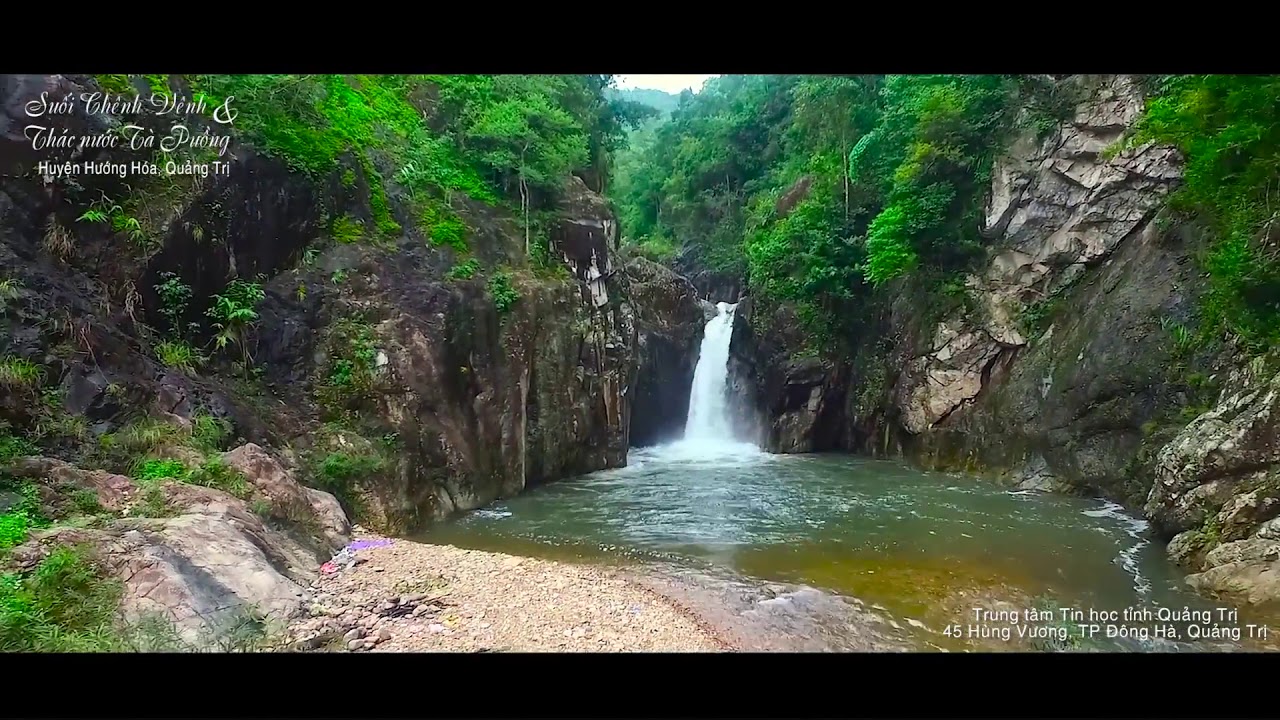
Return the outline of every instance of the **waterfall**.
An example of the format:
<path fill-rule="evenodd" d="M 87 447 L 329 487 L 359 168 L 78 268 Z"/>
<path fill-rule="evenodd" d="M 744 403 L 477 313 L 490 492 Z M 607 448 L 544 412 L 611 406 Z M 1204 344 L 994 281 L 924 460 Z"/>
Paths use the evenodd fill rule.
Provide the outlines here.
<path fill-rule="evenodd" d="M 706 324 L 694 376 L 685 431 L 685 441 L 706 441 L 722 443 L 733 439 L 728 417 L 726 392 L 728 372 L 728 361 L 736 304 L 721 302 L 717 304 L 717 315 Z"/>

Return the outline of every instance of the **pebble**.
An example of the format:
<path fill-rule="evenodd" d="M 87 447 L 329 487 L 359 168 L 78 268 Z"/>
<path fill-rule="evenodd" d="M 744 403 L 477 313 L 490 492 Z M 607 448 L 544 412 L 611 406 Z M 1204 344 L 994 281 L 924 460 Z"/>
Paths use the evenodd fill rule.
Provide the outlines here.
<path fill-rule="evenodd" d="M 302 619 L 292 627 L 300 637 L 315 636 L 321 622 L 332 623 L 328 638 L 342 639 L 350 650 L 369 650 L 386 647 L 398 651 L 532 651 L 588 649 L 595 651 L 715 651 L 727 646 L 704 630 L 686 613 L 618 572 L 451 547 L 404 542 L 361 551 L 349 560 L 354 570 L 322 576 L 323 589 L 313 602 L 331 618 Z M 357 531 L 356 537 L 371 538 Z"/>

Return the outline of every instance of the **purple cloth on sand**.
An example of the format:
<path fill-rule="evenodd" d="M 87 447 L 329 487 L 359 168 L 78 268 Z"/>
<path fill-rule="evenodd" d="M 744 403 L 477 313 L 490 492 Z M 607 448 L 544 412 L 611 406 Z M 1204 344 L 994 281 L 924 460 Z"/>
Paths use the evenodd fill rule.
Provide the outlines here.
<path fill-rule="evenodd" d="M 374 540 L 358 540 L 349 544 L 345 549 L 353 552 L 370 548 L 386 546 L 392 544 L 391 539 L 376 539 Z"/>

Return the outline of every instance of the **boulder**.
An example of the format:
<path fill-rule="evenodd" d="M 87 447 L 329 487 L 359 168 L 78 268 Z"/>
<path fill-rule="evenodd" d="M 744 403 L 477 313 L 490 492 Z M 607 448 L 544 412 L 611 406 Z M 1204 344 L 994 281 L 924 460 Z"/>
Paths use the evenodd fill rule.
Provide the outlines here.
<path fill-rule="evenodd" d="M 1280 462 L 1280 373 L 1269 380 L 1226 396 L 1217 406 L 1193 420 L 1159 453 L 1154 480 L 1143 509 L 1156 526 L 1169 535 L 1191 529 L 1224 512 L 1223 521 L 1229 524 L 1229 539 L 1246 537 L 1260 523 L 1280 513 L 1280 477 L 1267 470 Z"/>

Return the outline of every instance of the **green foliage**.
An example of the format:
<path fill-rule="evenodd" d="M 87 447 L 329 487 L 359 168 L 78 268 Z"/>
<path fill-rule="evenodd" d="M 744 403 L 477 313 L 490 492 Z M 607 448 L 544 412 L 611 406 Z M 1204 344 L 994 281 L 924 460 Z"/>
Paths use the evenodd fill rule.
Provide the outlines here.
<path fill-rule="evenodd" d="M 506 313 L 519 299 L 519 294 L 512 284 L 512 277 L 508 271 L 500 270 L 493 273 L 489 278 L 488 287 L 489 292 L 499 313 Z"/>
<path fill-rule="evenodd" d="M 850 152 L 850 178 L 867 190 L 878 193 L 885 203 L 869 225 L 866 238 L 867 259 L 865 275 L 872 284 L 882 284 L 911 270 L 921 261 L 946 270 L 961 266 L 982 248 L 977 236 L 979 199 L 989 180 L 991 155 L 1011 123 L 1015 88 L 1012 79 L 1002 76 L 960 76 L 916 75 L 887 77 L 880 97 L 883 111 L 875 128 L 861 138 Z"/>
<path fill-rule="evenodd" d="M 6 314 L 10 302 L 18 298 L 22 287 L 21 281 L 11 278 L 0 279 L 0 315 Z"/>
<path fill-rule="evenodd" d="M 155 350 L 157 358 L 166 366 L 179 369 L 191 373 L 203 364 L 207 359 L 188 343 L 181 341 L 164 341 L 156 345 Z"/>
<path fill-rule="evenodd" d="M 1280 170 L 1280 75 L 1179 75 L 1158 79 L 1155 93 L 1129 144 L 1134 145 L 1150 141 L 1173 144 L 1186 155 L 1185 185 L 1170 198 L 1177 210 L 1197 212 L 1208 219 L 1215 237 L 1201 261 L 1210 278 L 1210 288 L 1202 303 L 1202 332 L 1210 337 L 1232 332 L 1255 352 L 1280 341 L 1280 257 L 1275 253 L 1272 226 L 1279 213 L 1272 201 Z"/>
<path fill-rule="evenodd" d="M 360 403 L 370 397 L 374 382 L 378 352 L 372 326 L 353 316 L 336 321 L 328 330 L 325 337 L 326 351 L 331 360 L 325 376 L 316 391 L 318 400 L 331 417 L 342 417 L 350 412 L 359 410 Z"/>
<path fill-rule="evenodd" d="M 464 246 L 464 227 L 453 209 L 458 195 L 487 203 L 526 197 L 529 187 L 553 189 L 572 171 L 590 169 L 603 173 L 613 152 L 621 145 L 625 127 L 644 115 L 634 103 L 604 97 L 611 75 L 208 75 L 190 77 L 193 87 L 215 101 L 234 96 L 237 127 L 261 150 L 282 159 L 296 169 L 319 177 L 338 171 L 345 156 L 353 155 L 367 182 L 371 214 L 378 231 L 385 236 L 401 231 L 389 205 L 386 181 L 374 163 L 396 169 L 390 179 L 400 186 L 419 216 L 418 223 L 436 245 Z M 357 179 L 350 167 L 341 170 L 342 185 L 353 189 Z M 350 238 L 349 228 L 340 228 L 334 235 Z"/>
<path fill-rule="evenodd" d="M 419 214 L 419 228 L 428 235 L 433 245 L 451 247 L 460 252 L 465 252 L 468 248 L 466 238 L 466 228 L 462 221 L 450 210 L 440 203 L 433 200 L 421 202 Z"/>
<path fill-rule="evenodd" d="M 1161 319 L 1161 326 L 1169 334 L 1171 341 L 1171 355 L 1178 360 L 1184 360 L 1190 357 L 1198 346 L 1198 339 L 1193 332 L 1184 325 L 1166 317 Z"/>
<path fill-rule="evenodd" d="M 342 348 L 345 352 L 344 356 L 336 361 L 330 376 L 330 383 L 340 386 L 351 386 L 359 383 L 366 384 L 371 380 L 375 365 L 377 351 L 371 326 L 348 319 L 338 323 L 331 331 L 331 338 L 336 346 Z"/>
<path fill-rule="evenodd" d="M 454 265 L 449 271 L 446 276 L 449 280 L 470 280 L 481 268 L 481 263 L 475 258 L 467 258 L 467 259 Z"/>
<path fill-rule="evenodd" d="M 357 487 L 361 481 L 387 471 L 391 466 L 389 460 L 373 448 L 364 451 L 354 451 L 332 452 L 316 458 L 312 464 L 312 474 L 316 486 L 331 493 L 347 508 L 354 514 L 358 514 L 362 506 Z"/>
<path fill-rule="evenodd" d="M 7 422 L 0 420 L 0 468 L 18 458 L 30 456 L 38 454 L 38 448 L 25 438 L 13 434 Z"/>
<path fill-rule="evenodd" d="M 21 482 L 0 479 L 0 490 L 17 494 L 19 499 L 0 515 L 0 553 L 27 541 L 30 530 L 50 525 L 49 519 L 41 512 L 40 494 L 36 485 L 29 482 Z"/>
<path fill-rule="evenodd" d="M 109 92 L 122 94 L 127 93 L 133 93 L 133 88 L 128 75 L 97 75 L 93 76 L 103 90 Z"/>
<path fill-rule="evenodd" d="M 331 232 L 335 240 L 341 243 L 354 243 L 359 241 L 364 235 L 364 227 L 362 222 L 348 215 L 344 215 L 335 219 L 331 228 Z"/>
<path fill-rule="evenodd" d="M 116 432 L 104 434 L 98 438 L 98 447 L 92 459 L 95 465 L 112 471 L 136 475 L 139 469 L 152 455 L 159 455 L 167 447 L 190 447 L 205 453 L 223 449 L 231 428 L 226 421 L 202 415 L 192 417 L 192 426 L 190 430 L 153 418 L 142 418 L 127 425 Z"/>
<path fill-rule="evenodd" d="M 248 350 L 246 342 L 249 327 L 258 319 L 257 306 L 266 296 L 260 284 L 251 283 L 238 279 L 230 282 L 224 292 L 213 296 L 213 305 L 206 311 L 206 315 L 212 320 L 215 331 L 214 343 L 218 350 L 223 350 L 231 343 L 241 346 L 246 367 L 249 361 Z"/>
<path fill-rule="evenodd" d="M 122 591 L 122 584 L 108 576 L 86 551 L 62 545 L 56 548 L 31 572 L 25 576 L 14 573 L 0 575 L 0 652 L 100 652 L 119 650 L 118 633 L 112 624 Z"/>
<path fill-rule="evenodd" d="M 188 473 L 182 480 L 188 483 L 220 490 L 242 499 L 248 498 L 252 493 L 252 488 L 243 474 L 226 464 L 222 459 L 214 457 L 208 459 L 199 466 Z"/>
<path fill-rule="evenodd" d="M 29 518 L 24 512 L 7 512 L 0 515 L 0 552 L 21 544 L 26 540 L 28 534 Z"/>
<path fill-rule="evenodd" d="M 1061 296 L 1057 295 L 1043 298 L 1026 306 L 1019 318 L 1020 329 L 1030 339 L 1039 338 L 1048 328 L 1048 324 L 1056 312 L 1060 303 Z"/>
<path fill-rule="evenodd" d="M 91 489 L 81 488 L 72 492 L 70 496 L 71 504 L 75 511 L 87 515 L 96 515 L 105 512 L 99 500 L 97 493 Z"/>
<path fill-rule="evenodd" d="M 220 451 L 227 449 L 226 445 L 231 436 L 233 428 L 230 422 L 224 419 L 208 415 L 196 415 L 192 419 L 191 445 L 198 450 L 208 453 Z"/>
<path fill-rule="evenodd" d="M 120 204 L 114 203 L 104 197 L 91 205 L 77 220 L 81 222 L 107 225 L 115 233 L 126 235 L 135 245 L 144 250 L 150 250 L 155 248 L 155 241 L 146 232 L 139 218 L 132 215 Z"/>
<path fill-rule="evenodd" d="M 184 329 L 183 322 L 192 294 L 191 287 L 185 283 L 172 272 L 164 272 L 160 274 L 162 281 L 154 287 L 160 302 L 160 312 L 168 320 L 170 329 L 176 336 L 180 336 Z"/>
<path fill-rule="evenodd" d="M 27 359 L 11 356 L 1 356 L 0 361 L 0 386 L 12 390 L 29 390 L 37 388 L 44 382 L 44 371 L 42 367 Z"/>
<path fill-rule="evenodd" d="M 206 460 L 194 468 L 189 468 L 182 462 L 169 459 L 149 459 L 143 462 L 135 473 L 134 478 L 147 487 L 152 487 L 164 480 L 172 480 L 220 490 L 242 499 L 248 498 L 252 492 L 252 488 L 243 474 L 227 465 L 221 458 L 213 457 Z"/>
<path fill-rule="evenodd" d="M 643 257 L 655 262 L 665 264 L 676 258 L 677 248 L 672 238 L 657 235 L 644 238 L 632 246 L 634 252 Z"/>
<path fill-rule="evenodd" d="M 183 463 L 177 460 L 161 459 L 150 459 L 143 462 L 133 477 L 144 483 L 167 479 L 178 480 L 186 477 L 189 471 Z"/>
<path fill-rule="evenodd" d="M 619 205 L 623 239 L 647 255 L 679 259 L 700 269 L 745 275 L 759 301 L 792 303 L 811 332 L 833 337 L 834 324 L 856 325 L 879 286 L 913 272 L 928 286 L 969 266 L 985 250 L 977 229 L 992 156 L 1002 146 L 1019 107 L 1035 106 L 1039 117 L 1058 118 L 1062 102 L 1055 88 L 1008 76 L 724 76 L 709 81 L 700 93 L 683 97 L 667 122 L 636 133 L 632 149 L 620 156 L 618 180 L 610 193 Z"/>

